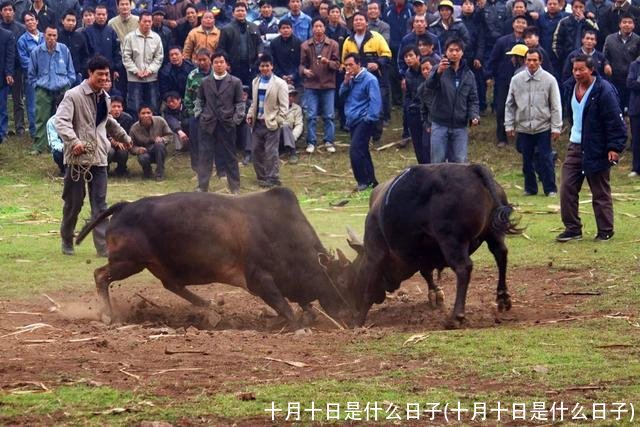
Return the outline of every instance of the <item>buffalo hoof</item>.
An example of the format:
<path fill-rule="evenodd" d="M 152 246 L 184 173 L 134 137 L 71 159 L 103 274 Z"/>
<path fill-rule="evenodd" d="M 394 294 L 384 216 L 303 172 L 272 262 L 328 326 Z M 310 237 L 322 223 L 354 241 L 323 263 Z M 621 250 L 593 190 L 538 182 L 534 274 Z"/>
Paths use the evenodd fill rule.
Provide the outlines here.
<path fill-rule="evenodd" d="M 444 303 L 445 296 L 443 291 L 440 289 L 436 289 L 438 290 L 430 290 L 428 293 L 428 300 L 430 307 L 434 309 L 443 307 Z"/>
<path fill-rule="evenodd" d="M 497 299 L 498 310 L 499 312 L 508 311 L 511 309 L 512 305 L 511 300 L 509 295 L 505 293 L 506 294 L 499 295 Z"/>
<path fill-rule="evenodd" d="M 101 320 L 105 325 L 109 325 L 112 323 L 112 319 L 111 315 L 105 312 L 104 312 L 102 313 L 101 314 Z"/>
<path fill-rule="evenodd" d="M 313 324 L 317 318 L 314 312 L 308 310 L 304 310 L 300 320 L 303 326 L 309 326 Z"/>
<path fill-rule="evenodd" d="M 465 322 L 465 318 L 464 315 L 456 315 L 458 316 L 454 316 L 450 317 L 446 320 L 444 325 L 446 329 L 459 329 L 463 327 Z"/>

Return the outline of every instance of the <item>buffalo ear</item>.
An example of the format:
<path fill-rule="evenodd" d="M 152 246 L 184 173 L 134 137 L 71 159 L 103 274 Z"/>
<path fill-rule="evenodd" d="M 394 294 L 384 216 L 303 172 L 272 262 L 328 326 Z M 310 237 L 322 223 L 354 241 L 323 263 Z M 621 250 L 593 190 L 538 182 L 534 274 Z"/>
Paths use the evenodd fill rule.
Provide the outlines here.
<path fill-rule="evenodd" d="M 348 267 L 351 263 L 351 262 L 339 248 L 336 249 L 336 250 L 340 264 L 343 267 Z"/>
<path fill-rule="evenodd" d="M 329 255 L 324 253 L 318 253 L 318 261 L 321 267 L 325 270 L 327 269 L 329 265 L 333 258 Z"/>

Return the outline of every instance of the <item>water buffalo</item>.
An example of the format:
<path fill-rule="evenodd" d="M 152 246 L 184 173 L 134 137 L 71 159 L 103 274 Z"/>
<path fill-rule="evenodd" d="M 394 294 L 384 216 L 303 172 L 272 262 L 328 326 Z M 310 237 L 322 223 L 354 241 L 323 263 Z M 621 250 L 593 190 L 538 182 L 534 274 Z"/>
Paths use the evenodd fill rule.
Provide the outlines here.
<path fill-rule="evenodd" d="M 353 263 L 351 295 L 347 296 L 353 301 L 357 312 L 355 323 L 362 325 L 371 306 L 384 301 L 387 292 L 394 292 L 403 281 L 420 271 L 428 283 L 430 304 L 443 305 L 443 294 L 433 280 L 433 270 L 451 267 L 457 276 L 456 300 L 451 317 L 447 321 L 447 327 L 458 327 L 464 319 L 466 295 L 473 264 L 470 256 L 485 241 L 498 264 L 497 302 L 500 310 L 510 310 L 511 303 L 506 284 L 507 252 L 504 235 L 520 233 L 511 217 L 512 209 L 502 188 L 496 182 L 487 168 L 479 165 L 438 164 L 414 166 L 374 190 L 370 199 L 370 210 L 366 218 L 364 240 L 361 244 L 352 233 L 348 243 L 359 254 Z"/>
<path fill-rule="evenodd" d="M 185 286 L 220 282 L 240 287 L 261 298 L 294 327 L 299 324 L 286 298 L 300 305 L 307 314 L 312 301 L 317 300 L 329 315 L 350 323 L 352 309 L 344 299 L 334 284 L 348 262 L 341 252 L 339 260 L 328 253 L 302 212 L 294 192 L 283 187 L 237 197 L 206 193 L 177 193 L 115 204 L 83 228 L 76 240 L 77 245 L 99 223 L 112 216 L 107 228 L 108 264 L 95 270 L 94 275 L 98 292 L 104 303 L 107 317 L 111 316 L 109 286 L 113 281 L 122 280 L 146 268 L 161 281 L 165 288 L 198 306 L 207 306 L 208 302 L 186 289 Z"/>

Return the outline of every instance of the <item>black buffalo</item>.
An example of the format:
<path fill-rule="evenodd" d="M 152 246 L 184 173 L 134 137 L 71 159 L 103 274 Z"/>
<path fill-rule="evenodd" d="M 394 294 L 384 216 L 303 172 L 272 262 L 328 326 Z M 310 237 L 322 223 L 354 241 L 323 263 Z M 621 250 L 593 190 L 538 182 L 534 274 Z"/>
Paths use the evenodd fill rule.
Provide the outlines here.
<path fill-rule="evenodd" d="M 496 260 L 499 273 L 497 291 L 497 302 L 500 310 L 512 308 L 506 284 L 507 252 L 504 234 L 515 234 L 520 232 L 510 217 L 512 209 L 502 188 L 496 182 L 488 169 L 479 165 L 439 164 L 414 166 L 406 170 L 395 178 L 377 187 L 370 197 L 370 210 L 366 219 L 363 245 L 352 234 L 349 241 L 358 254 L 353 264 L 351 293 L 350 297 L 356 309 L 356 324 L 363 324 L 371 305 L 385 301 L 386 292 L 394 292 L 403 281 L 420 271 L 428 283 L 430 304 L 442 306 L 443 294 L 433 280 L 433 270 L 451 267 L 457 276 L 456 300 L 451 317 L 447 323 L 449 327 L 458 326 L 464 320 L 466 295 L 473 264 L 470 256 L 485 241 Z"/>
<path fill-rule="evenodd" d="M 98 293 L 103 299 L 107 315 L 111 316 L 109 286 L 113 281 L 122 280 L 146 268 L 161 281 L 165 288 L 198 306 L 207 306 L 208 302 L 188 290 L 186 286 L 219 282 L 240 287 L 261 298 L 293 326 L 299 324 L 286 298 L 298 304 L 308 313 L 312 301 L 317 300 L 330 315 L 349 323 L 353 311 L 336 287 L 337 275 L 345 271 L 346 258 L 335 259 L 323 246 L 301 210 L 294 192 L 283 187 L 264 192 L 235 197 L 206 193 L 177 193 L 155 197 L 147 197 L 134 202 L 118 202 L 82 229 L 76 240 L 77 245 L 99 223 L 112 216 L 107 228 L 108 264 L 95 270 L 94 275 Z"/>

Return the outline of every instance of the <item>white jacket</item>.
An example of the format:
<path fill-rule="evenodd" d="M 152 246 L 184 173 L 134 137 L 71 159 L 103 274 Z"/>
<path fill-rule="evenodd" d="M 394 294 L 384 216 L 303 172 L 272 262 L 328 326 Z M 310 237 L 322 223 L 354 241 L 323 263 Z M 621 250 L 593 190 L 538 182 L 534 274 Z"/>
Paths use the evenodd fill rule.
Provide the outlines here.
<path fill-rule="evenodd" d="M 127 73 L 128 81 L 135 82 L 150 82 L 157 81 L 158 77 L 158 72 L 162 64 L 164 54 L 163 49 L 162 42 L 159 35 L 151 30 L 146 36 L 141 33 L 139 29 L 136 30 L 126 35 L 122 47 L 122 61 Z M 135 71 L 143 71 L 148 69 L 152 74 L 142 79 L 135 75 Z"/>

